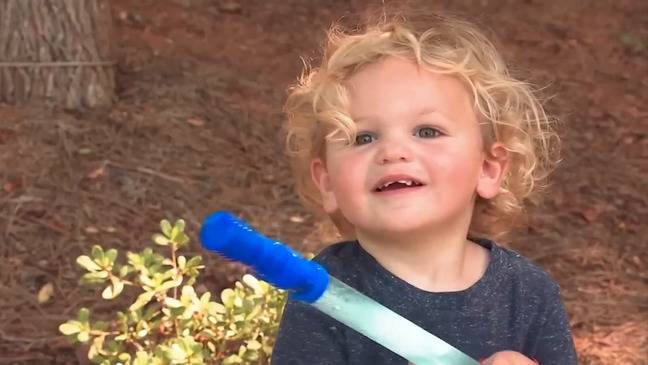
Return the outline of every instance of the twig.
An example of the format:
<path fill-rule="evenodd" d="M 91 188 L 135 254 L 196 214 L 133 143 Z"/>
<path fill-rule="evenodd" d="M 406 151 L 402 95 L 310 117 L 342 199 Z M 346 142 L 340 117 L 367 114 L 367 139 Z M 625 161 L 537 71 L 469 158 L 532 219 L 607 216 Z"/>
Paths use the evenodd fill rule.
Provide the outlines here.
<path fill-rule="evenodd" d="M 169 181 L 176 182 L 181 184 L 186 182 L 184 179 L 166 174 L 161 172 L 158 172 L 148 168 L 139 166 L 137 167 L 133 167 L 127 166 L 108 160 L 107 159 L 106 164 L 111 166 L 126 170 L 134 171 L 155 176 Z"/>
<path fill-rule="evenodd" d="M 5 331 L 0 330 L 0 338 L 7 341 L 12 342 L 39 343 L 45 341 L 50 341 L 55 338 L 60 337 L 58 336 L 51 336 L 36 338 L 21 337 L 9 335 L 4 332 Z"/>
<path fill-rule="evenodd" d="M 30 355 L 11 357 L 4 357 L 0 358 L 0 364 L 6 363 L 7 364 L 11 364 L 22 363 L 29 360 L 50 361 L 53 359 L 50 357 L 45 356 L 37 354 L 33 354 L 35 355 Z"/>
<path fill-rule="evenodd" d="M 114 61 L 68 61 L 66 62 L 62 61 L 60 62 L 0 62 L 0 68 L 4 67 L 9 68 L 18 68 L 51 67 L 82 67 L 113 66 L 117 63 Z"/>

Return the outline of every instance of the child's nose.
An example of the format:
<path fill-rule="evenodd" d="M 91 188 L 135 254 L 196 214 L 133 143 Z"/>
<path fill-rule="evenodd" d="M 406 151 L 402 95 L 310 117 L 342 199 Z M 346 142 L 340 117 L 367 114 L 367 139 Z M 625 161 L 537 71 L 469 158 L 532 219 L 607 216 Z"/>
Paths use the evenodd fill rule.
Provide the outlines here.
<path fill-rule="evenodd" d="M 401 143 L 388 142 L 383 145 L 379 152 L 377 156 L 379 164 L 385 164 L 399 162 L 409 162 L 412 158 L 412 154 L 409 148 L 405 144 Z"/>

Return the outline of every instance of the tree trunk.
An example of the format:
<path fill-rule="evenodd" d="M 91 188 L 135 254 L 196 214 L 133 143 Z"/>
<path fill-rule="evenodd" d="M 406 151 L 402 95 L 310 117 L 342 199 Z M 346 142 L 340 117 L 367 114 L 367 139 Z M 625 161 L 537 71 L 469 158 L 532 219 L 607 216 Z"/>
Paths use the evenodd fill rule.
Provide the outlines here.
<path fill-rule="evenodd" d="M 115 88 L 113 63 L 112 22 L 109 0 L 0 0 L 0 101 L 10 103 L 22 103 L 30 100 L 72 109 L 107 106 L 111 104 Z"/>

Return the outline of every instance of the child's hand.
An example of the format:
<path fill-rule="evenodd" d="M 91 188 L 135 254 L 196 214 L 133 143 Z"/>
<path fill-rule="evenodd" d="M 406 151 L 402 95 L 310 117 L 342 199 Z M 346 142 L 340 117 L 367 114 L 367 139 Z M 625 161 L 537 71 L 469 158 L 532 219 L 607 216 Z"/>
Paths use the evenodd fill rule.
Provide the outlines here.
<path fill-rule="evenodd" d="M 537 362 L 528 358 L 520 353 L 512 351 L 502 351 L 494 354 L 490 357 L 480 362 L 483 365 L 537 365 Z"/>

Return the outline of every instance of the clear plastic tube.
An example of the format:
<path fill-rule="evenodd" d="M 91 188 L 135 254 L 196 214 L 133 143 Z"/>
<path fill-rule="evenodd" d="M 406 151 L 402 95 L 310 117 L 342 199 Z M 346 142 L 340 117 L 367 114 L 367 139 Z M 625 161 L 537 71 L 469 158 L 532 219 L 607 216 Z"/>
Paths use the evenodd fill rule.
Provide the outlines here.
<path fill-rule="evenodd" d="M 475 360 L 403 317 L 333 277 L 329 276 L 329 283 L 321 297 L 311 304 L 316 308 L 417 365 L 480 365 Z"/>
<path fill-rule="evenodd" d="M 316 262 L 307 260 L 284 244 L 270 239 L 255 231 L 243 221 L 227 212 L 217 212 L 206 219 L 201 229 L 200 236 L 203 246 L 230 259 L 239 261 L 252 267 L 260 277 L 277 287 L 290 290 L 292 298 L 306 302 L 328 315 L 417 365 L 479 365 L 479 363 L 452 346 L 389 309 L 328 274 L 324 268 Z"/>

